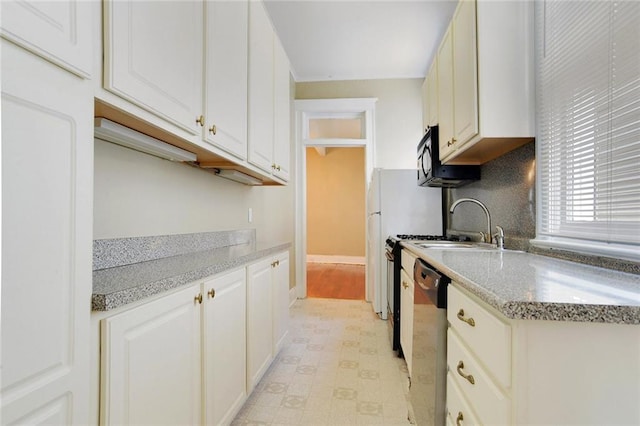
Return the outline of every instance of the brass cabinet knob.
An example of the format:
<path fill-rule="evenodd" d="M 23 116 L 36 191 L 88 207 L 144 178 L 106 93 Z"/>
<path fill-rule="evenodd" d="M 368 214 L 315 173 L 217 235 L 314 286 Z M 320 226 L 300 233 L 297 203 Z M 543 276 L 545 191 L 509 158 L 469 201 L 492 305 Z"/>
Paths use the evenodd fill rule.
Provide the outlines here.
<path fill-rule="evenodd" d="M 196 123 L 200 125 L 202 127 L 204 127 L 205 123 L 204 117 L 205 116 L 201 115 L 195 119 Z"/>
<path fill-rule="evenodd" d="M 465 374 L 462 370 L 464 369 L 464 365 L 463 361 L 459 361 L 459 362 L 456 369 L 459 375 L 471 383 L 472 385 L 475 384 L 475 380 L 472 374 Z"/>
<path fill-rule="evenodd" d="M 276 168 L 277 171 L 280 171 L 281 170 L 281 166 L 277 165 Z"/>
<path fill-rule="evenodd" d="M 276 165 L 275 163 L 271 165 L 271 168 L 275 170 L 277 166 Z"/>
<path fill-rule="evenodd" d="M 217 131 L 217 128 L 215 124 L 213 125 L 209 128 L 209 132 L 213 134 L 214 135 L 216 135 Z"/>
<path fill-rule="evenodd" d="M 407 289 L 408 288 L 408 284 L 404 281 L 402 283 L 403 288 Z"/>
<path fill-rule="evenodd" d="M 473 327 L 475 326 L 475 322 L 473 318 L 466 318 L 464 317 L 465 313 L 463 309 L 460 309 L 457 314 L 457 318 L 462 321 Z"/>
<path fill-rule="evenodd" d="M 196 297 L 195 295 L 194 301 L 195 303 L 202 304 L 203 298 L 202 294 L 200 292 Z"/>
<path fill-rule="evenodd" d="M 463 414 L 462 412 L 458 412 L 458 414 L 456 418 L 456 426 L 461 426 L 464 419 Z"/>
<path fill-rule="evenodd" d="M 209 290 L 208 293 L 207 292 L 209 298 L 212 299 L 214 298 L 216 293 L 214 288 L 213 290 L 213 288 Z"/>

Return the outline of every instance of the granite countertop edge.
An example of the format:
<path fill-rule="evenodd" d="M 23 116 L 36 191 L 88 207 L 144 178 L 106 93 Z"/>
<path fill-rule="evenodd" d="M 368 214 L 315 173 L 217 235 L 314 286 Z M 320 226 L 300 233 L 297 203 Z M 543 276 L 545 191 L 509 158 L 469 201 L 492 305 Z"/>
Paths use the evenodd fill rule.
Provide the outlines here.
<path fill-rule="evenodd" d="M 620 324 L 633 325 L 640 325 L 640 306 L 632 306 L 609 304 L 597 304 L 530 301 L 505 299 L 466 276 L 453 269 L 428 253 L 408 245 L 402 245 L 417 256 L 428 262 L 466 290 L 494 308 L 507 318 L 515 320 L 541 320 Z M 534 254 L 527 254 L 529 256 L 539 256 Z M 611 271 L 615 274 L 619 272 Z"/>
<path fill-rule="evenodd" d="M 135 302 L 179 288 L 205 278 L 239 267 L 244 266 L 255 261 L 290 248 L 292 243 L 282 243 L 278 244 L 267 245 L 248 253 L 212 262 L 208 265 L 151 281 L 141 282 L 133 287 L 107 292 L 96 293 L 94 288 L 91 303 L 92 311 L 110 311 Z M 114 275 L 127 266 L 110 268 Z M 102 271 L 94 271 L 94 282 L 96 272 Z M 155 262 L 162 262 L 161 259 Z"/>

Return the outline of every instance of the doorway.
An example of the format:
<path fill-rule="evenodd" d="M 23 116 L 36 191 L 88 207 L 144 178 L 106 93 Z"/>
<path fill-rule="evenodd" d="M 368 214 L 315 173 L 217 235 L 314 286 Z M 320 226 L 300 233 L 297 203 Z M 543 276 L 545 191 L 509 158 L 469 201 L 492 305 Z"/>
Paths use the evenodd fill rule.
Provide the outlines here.
<path fill-rule="evenodd" d="M 366 208 L 365 203 L 366 186 L 364 181 L 365 153 L 364 147 L 306 147 L 307 171 L 307 297 L 365 300 L 365 256 L 366 252 L 365 217 Z"/>
<path fill-rule="evenodd" d="M 320 152 L 340 148 L 361 148 L 364 153 L 364 169 L 361 177 L 365 189 L 361 196 L 364 204 L 374 162 L 374 122 L 375 98 L 351 99 L 295 100 L 296 116 L 296 191 L 296 235 L 295 246 L 296 278 L 296 293 L 298 298 L 308 297 L 307 284 L 307 256 L 308 252 L 307 215 L 307 148 L 313 148 Z M 370 301 L 373 290 L 370 286 L 365 274 L 365 300 Z M 362 214 L 362 232 L 366 232 L 366 207 Z M 367 259 L 367 249 L 365 244 L 365 259 Z"/>

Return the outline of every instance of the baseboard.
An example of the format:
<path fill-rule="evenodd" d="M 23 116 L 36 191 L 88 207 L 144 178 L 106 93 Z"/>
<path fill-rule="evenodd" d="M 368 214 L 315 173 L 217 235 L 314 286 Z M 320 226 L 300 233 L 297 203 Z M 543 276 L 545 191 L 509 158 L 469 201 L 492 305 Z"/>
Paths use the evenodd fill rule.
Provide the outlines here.
<path fill-rule="evenodd" d="M 307 254 L 307 262 L 314 263 L 327 263 L 344 264 L 348 264 L 365 265 L 365 256 L 354 256 L 332 255 L 313 255 Z"/>
<path fill-rule="evenodd" d="M 297 294 L 296 287 L 292 287 L 294 288 L 290 288 L 289 293 L 289 307 L 290 307 L 294 304 L 297 299 Z"/>

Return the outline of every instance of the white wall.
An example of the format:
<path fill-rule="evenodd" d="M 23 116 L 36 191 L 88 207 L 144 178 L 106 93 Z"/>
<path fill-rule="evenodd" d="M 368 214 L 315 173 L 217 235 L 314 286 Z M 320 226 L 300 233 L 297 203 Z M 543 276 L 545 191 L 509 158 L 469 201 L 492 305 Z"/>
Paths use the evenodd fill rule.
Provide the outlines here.
<path fill-rule="evenodd" d="M 255 228 L 259 240 L 278 242 L 293 242 L 293 187 L 249 187 L 217 177 L 203 170 L 161 159 L 106 142 L 95 141 L 94 209 L 94 239 L 129 237 Z M 248 223 L 247 211 L 250 206 L 253 210 L 253 223 Z"/>
<path fill-rule="evenodd" d="M 320 99 L 374 97 L 378 99 L 376 106 L 376 132 L 375 167 L 401 169 L 414 169 L 416 165 L 416 153 L 417 145 L 423 135 L 421 89 L 423 79 L 389 79 L 387 80 L 366 80 L 307 82 L 296 83 L 296 99 Z"/>

